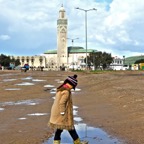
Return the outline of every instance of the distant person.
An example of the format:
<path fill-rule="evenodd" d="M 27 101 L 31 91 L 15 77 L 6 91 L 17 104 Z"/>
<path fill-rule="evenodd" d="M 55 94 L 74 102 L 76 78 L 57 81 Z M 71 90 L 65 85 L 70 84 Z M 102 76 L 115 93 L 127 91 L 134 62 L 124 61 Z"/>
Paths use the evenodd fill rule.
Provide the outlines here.
<path fill-rule="evenodd" d="M 74 126 L 73 113 L 73 104 L 72 100 L 71 89 L 75 89 L 77 85 L 77 75 L 73 75 L 75 76 L 68 76 L 66 80 L 65 80 L 63 84 L 58 87 L 57 90 L 56 96 L 54 102 L 52 106 L 50 118 L 49 125 L 50 127 L 55 129 L 56 130 L 55 133 L 54 140 L 53 144 L 60 144 L 61 137 L 61 133 L 62 133 L 64 129 L 68 130 L 68 131 L 72 138 L 74 142 L 74 144 L 87 144 L 87 142 L 81 142 L 77 133 Z"/>
<path fill-rule="evenodd" d="M 28 69 L 29 71 L 30 66 L 27 64 L 25 64 L 21 69 L 21 71 L 27 72 Z"/>
<path fill-rule="evenodd" d="M 26 70 L 29 70 L 29 65 L 27 64 L 25 64 L 24 67 Z"/>

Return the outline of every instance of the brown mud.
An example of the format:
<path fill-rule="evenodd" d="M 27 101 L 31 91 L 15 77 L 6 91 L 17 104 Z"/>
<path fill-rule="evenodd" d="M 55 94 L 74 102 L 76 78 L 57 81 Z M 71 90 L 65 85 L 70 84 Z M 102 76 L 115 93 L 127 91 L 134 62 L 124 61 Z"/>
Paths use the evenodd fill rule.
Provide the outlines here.
<path fill-rule="evenodd" d="M 114 71 L 110 72 L 94 74 L 87 72 L 77 72 L 79 82 L 78 87 L 82 91 L 74 93 L 73 100 L 74 105 L 79 106 L 79 115 L 84 119 L 82 120 L 90 126 L 101 128 L 111 135 L 117 138 L 125 141 L 125 144 L 144 144 L 144 76 L 144 71 Z M 50 137 L 53 132 L 47 127 L 47 123 L 49 119 L 49 116 L 54 94 L 50 94 L 49 88 L 45 88 L 44 86 L 49 84 L 58 87 L 59 85 L 56 80 L 63 80 L 69 75 L 73 75 L 73 72 L 33 71 L 29 71 L 25 73 L 18 71 L 0 71 L 0 143 L 5 144 L 41 144 Z M 37 101 L 37 104 L 17 104 L 20 102 L 26 100 Z M 36 85 L 27 85 L 25 86 L 15 85 L 23 82 L 33 83 Z M 46 113 L 46 115 L 36 116 L 31 116 L 28 114 L 33 114 L 36 113 Z M 32 79 L 23 80 L 22 78 L 26 78 L 31 77 L 34 79 L 43 80 L 45 81 L 32 81 Z M 5 90 L 8 89 L 12 89 L 17 87 L 17 90 Z"/>

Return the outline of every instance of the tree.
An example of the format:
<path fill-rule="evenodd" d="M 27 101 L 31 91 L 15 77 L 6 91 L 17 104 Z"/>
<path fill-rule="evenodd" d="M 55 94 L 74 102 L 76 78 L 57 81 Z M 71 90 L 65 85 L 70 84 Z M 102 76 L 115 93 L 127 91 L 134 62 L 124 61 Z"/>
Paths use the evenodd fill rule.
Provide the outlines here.
<path fill-rule="evenodd" d="M 17 60 L 16 58 L 15 62 L 15 66 L 19 66 L 21 64 L 18 58 Z"/>
<path fill-rule="evenodd" d="M 8 67 L 10 62 L 10 57 L 2 54 L 0 56 L 0 63 L 3 67 L 4 66 Z"/>
<path fill-rule="evenodd" d="M 101 68 L 105 69 L 108 68 L 111 63 L 112 63 L 113 59 L 110 53 L 102 52 L 95 52 L 91 53 L 88 59 L 94 66 L 95 69 L 103 67 Z"/>
<path fill-rule="evenodd" d="M 1 54 L 0 57 L 0 64 L 5 67 L 9 67 L 10 65 L 10 63 L 12 63 L 16 66 L 20 65 L 20 61 L 18 60 L 14 60 L 16 59 L 9 57 L 11 56 L 7 56 L 3 54 Z"/>
<path fill-rule="evenodd" d="M 144 63 L 144 59 L 140 59 L 136 61 L 135 60 L 135 64 Z"/>

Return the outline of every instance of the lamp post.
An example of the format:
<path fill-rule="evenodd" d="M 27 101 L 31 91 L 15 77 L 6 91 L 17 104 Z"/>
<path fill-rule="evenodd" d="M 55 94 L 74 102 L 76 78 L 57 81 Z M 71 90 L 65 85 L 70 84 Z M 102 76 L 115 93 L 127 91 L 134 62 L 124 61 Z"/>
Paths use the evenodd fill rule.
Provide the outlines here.
<path fill-rule="evenodd" d="M 90 11 L 95 10 L 96 11 L 98 10 L 94 8 L 90 9 L 83 9 L 78 7 L 75 9 L 81 10 L 85 12 L 85 41 L 86 55 L 86 70 L 87 68 L 87 63 L 88 65 L 87 58 L 87 12 Z"/>
<path fill-rule="evenodd" d="M 78 39 L 80 38 L 73 38 L 75 39 L 67 38 L 71 40 L 72 44 L 72 49 L 74 45 L 74 40 Z M 74 69 L 74 55 L 73 57 L 73 71 Z"/>

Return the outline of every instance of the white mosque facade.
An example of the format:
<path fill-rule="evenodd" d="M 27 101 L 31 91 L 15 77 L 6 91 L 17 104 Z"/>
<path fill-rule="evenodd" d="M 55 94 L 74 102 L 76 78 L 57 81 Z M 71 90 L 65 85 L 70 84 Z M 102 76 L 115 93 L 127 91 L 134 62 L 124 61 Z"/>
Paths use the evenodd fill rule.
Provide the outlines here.
<path fill-rule="evenodd" d="M 21 60 L 20 61 L 22 67 L 24 64 L 28 64 L 32 67 L 43 67 L 49 70 L 58 70 L 62 67 L 69 68 L 77 69 L 80 68 L 84 68 L 86 65 L 84 61 L 84 60 L 86 57 L 86 49 L 85 49 L 82 47 L 71 46 L 69 47 L 67 46 L 68 36 L 67 38 L 68 32 L 68 21 L 66 17 L 66 13 L 64 7 L 62 6 L 59 11 L 59 16 L 57 22 L 57 49 L 55 50 L 49 50 L 45 52 L 41 55 L 31 56 L 16 56 L 13 58 Z M 93 52 L 96 52 L 96 50 L 92 49 L 87 49 L 87 55 L 88 55 Z"/>

